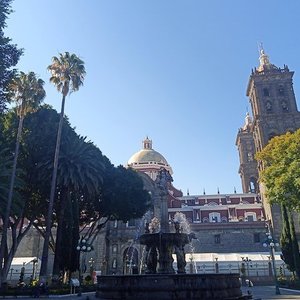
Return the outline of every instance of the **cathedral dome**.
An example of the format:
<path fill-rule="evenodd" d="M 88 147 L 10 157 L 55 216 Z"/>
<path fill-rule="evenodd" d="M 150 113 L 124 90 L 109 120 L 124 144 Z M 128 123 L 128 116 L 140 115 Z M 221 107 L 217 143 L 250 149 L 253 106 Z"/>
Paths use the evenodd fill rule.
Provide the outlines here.
<path fill-rule="evenodd" d="M 143 163 L 154 162 L 159 164 L 168 165 L 167 161 L 166 160 L 161 154 L 156 151 L 152 149 L 142 149 L 136 153 L 129 159 L 128 164 L 141 163 Z"/>
<path fill-rule="evenodd" d="M 162 155 L 158 152 L 153 149 L 152 148 L 152 141 L 147 137 L 143 142 L 143 149 L 142 149 L 131 156 L 131 157 L 128 161 L 127 166 L 132 168 L 135 169 L 143 171 L 147 173 L 151 169 L 152 171 L 157 170 L 158 170 L 163 167 L 167 170 L 172 174 L 172 170 L 164 156 Z"/>

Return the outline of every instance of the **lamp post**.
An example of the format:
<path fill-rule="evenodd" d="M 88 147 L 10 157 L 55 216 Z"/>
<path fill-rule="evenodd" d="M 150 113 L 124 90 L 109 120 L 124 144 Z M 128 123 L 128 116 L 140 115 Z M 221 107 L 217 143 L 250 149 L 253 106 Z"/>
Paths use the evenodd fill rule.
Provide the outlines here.
<path fill-rule="evenodd" d="M 94 274 L 94 266 L 95 260 L 92 258 L 89 259 L 90 274 L 91 277 L 94 284 L 93 272 Z"/>
<path fill-rule="evenodd" d="M 80 252 L 82 252 L 85 254 L 93 250 L 93 247 L 91 243 L 89 243 L 89 241 L 83 237 L 81 237 L 78 242 L 78 244 L 76 248 L 77 251 L 79 251 L 79 289 L 78 296 L 81 296 L 82 294 L 82 273 L 84 272 L 83 267 L 84 269 L 84 265 L 83 260 L 81 263 Z"/>
<path fill-rule="evenodd" d="M 281 294 L 279 288 L 278 283 L 276 270 L 274 253 L 275 251 L 275 247 L 279 247 L 279 243 L 272 237 L 271 231 L 269 226 L 267 226 L 268 230 L 267 234 L 266 232 L 267 238 L 263 244 L 264 247 L 268 247 L 270 252 L 270 255 L 272 263 L 273 273 L 275 288 L 275 293 L 276 295 L 280 295 Z"/>
<path fill-rule="evenodd" d="M 218 261 L 218 257 L 213 258 L 215 259 L 215 271 L 218 275 L 219 271 L 219 266 Z"/>
<path fill-rule="evenodd" d="M 32 280 L 35 280 L 36 278 L 36 270 L 38 261 L 39 260 L 35 258 L 35 259 L 32 260 L 33 265 L 32 272 Z"/>

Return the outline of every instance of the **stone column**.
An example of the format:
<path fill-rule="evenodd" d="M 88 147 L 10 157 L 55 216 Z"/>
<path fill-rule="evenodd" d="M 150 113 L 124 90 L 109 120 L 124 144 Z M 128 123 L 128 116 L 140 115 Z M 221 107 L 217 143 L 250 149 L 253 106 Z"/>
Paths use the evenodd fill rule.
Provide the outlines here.
<path fill-rule="evenodd" d="M 168 205 L 167 201 L 168 197 L 168 189 L 169 185 L 173 180 L 171 176 L 167 170 L 163 168 L 161 168 L 159 172 L 155 181 L 155 183 L 159 191 L 160 201 L 160 208 L 161 212 L 160 219 L 161 231 L 162 233 L 166 233 L 170 232 L 169 228 L 168 213 Z"/>

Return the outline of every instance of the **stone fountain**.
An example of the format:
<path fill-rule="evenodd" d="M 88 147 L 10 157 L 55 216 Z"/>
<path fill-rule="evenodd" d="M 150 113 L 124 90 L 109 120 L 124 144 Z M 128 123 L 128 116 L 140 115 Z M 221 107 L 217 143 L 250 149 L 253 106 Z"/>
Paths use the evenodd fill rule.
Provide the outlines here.
<path fill-rule="evenodd" d="M 239 274 L 186 274 L 185 268 L 186 264 L 184 247 L 191 242 L 193 234 L 183 233 L 178 222 L 173 223 L 174 230 L 170 231 L 170 227 L 168 217 L 168 207 L 167 202 L 168 188 L 172 181 L 172 177 L 166 170 L 162 168 L 159 173 L 155 182 L 157 188 L 159 192 L 160 200 L 159 207 L 154 209 L 154 217 L 151 223 L 146 223 L 145 234 L 140 236 L 140 243 L 146 247 L 146 267 L 145 274 L 141 275 L 122 275 L 98 276 L 97 296 L 101 299 L 111 299 L 134 300 L 139 299 L 148 300 L 199 299 L 212 300 L 217 299 L 228 300 L 249 299 L 249 296 L 242 296 L 240 287 Z M 177 271 L 173 267 L 173 254 L 175 254 L 177 262 Z M 152 226 L 155 222 L 156 226 Z"/>

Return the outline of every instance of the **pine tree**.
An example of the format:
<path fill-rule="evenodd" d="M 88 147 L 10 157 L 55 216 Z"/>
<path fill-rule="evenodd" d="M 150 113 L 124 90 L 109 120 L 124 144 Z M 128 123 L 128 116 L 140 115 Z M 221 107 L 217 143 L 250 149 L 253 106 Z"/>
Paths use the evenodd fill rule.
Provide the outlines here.
<path fill-rule="evenodd" d="M 300 261 L 299 248 L 295 230 L 293 217 L 290 211 L 289 216 L 289 221 L 291 237 L 292 247 L 292 251 L 294 263 L 296 275 L 297 275 L 298 279 L 300 278 Z"/>
<path fill-rule="evenodd" d="M 295 265 L 293 253 L 293 246 L 290 229 L 289 216 L 287 209 L 285 205 L 281 205 L 282 219 L 282 230 L 280 240 L 280 244 L 282 252 L 283 259 L 288 268 L 291 272 L 295 272 Z"/>

